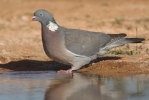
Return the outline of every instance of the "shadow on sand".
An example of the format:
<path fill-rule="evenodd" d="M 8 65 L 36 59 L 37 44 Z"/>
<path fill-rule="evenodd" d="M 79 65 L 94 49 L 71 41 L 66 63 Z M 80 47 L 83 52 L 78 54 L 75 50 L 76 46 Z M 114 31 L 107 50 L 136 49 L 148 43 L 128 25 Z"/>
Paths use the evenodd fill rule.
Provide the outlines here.
<path fill-rule="evenodd" d="M 18 71 L 37 71 L 52 70 L 56 70 L 54 71 L 61 70 L 66 70 L 70 68 L 71 67 L 57 62 L 55 61 L 46 61 L 30 60 L 21 60 L 19 61 L 12 61 L 8 63 L 4 64 L 0 64 L 0 68 L 9 69 L 9 70 Z M 105 60 L 117 60 L 121 58 L 122 57 L 118 57 L 114 56 L 116 57 L 102 57 L 95 60 L 90 63 L 93 63 L 94 61 L 94 63 Z M 90 65 L 86 65 L 83 67 L 87 67 Z"/>

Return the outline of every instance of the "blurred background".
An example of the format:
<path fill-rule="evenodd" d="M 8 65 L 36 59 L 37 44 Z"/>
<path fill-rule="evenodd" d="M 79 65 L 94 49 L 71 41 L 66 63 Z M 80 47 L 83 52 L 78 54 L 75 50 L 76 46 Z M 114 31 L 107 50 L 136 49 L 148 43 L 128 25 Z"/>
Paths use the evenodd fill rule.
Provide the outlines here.
<path fill-rule="evenodd" d="M 41 9 L 45 9 L 49 11 L 54 17 L 57 23 L 62 26 L 69 28 L 74 28 L 92 31 L 98 31 L 108 33 L 126 33 L 130 37 L 142 37 L 147 39 L 143 44 L 137 46 L 141 54 L 149 55 L 149 45 L 148 41 L 149 37 L 149 0 L 1 0 L 0 5 L 0 62 L 5 63 L 13 60 L 28 59 L 44 60 L 49 59 L 44 53 L 42 46 L 41 39 L 41 27 L 39 22 L 30 22 L 30 20 L 36 10 Z"/>

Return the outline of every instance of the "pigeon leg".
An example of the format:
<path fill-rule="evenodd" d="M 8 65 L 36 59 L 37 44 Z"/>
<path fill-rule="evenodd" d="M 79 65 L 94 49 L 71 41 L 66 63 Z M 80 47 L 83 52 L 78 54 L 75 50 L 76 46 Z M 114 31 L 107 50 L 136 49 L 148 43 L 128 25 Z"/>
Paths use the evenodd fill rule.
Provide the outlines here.
<path fill-rule="evenodd" d="M 72 68 L 71 68 L 67 70 L 59 70 L 58 73 L 69 73 L 67 74 L 72 73 Z"/>

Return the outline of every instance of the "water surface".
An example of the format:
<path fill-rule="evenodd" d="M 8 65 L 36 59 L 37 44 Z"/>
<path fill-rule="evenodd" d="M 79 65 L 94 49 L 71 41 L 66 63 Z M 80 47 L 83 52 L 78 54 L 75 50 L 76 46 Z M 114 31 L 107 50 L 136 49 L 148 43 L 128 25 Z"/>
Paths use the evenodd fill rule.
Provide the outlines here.
<path fill-rule="evenodd" d="M 53 71 L 27 71 L 23 72 L 13 72 L 1 73 L 0 76 L 0 100 L 149 100 L 149 76 L 141 75 L 137 76 L 125 77 L 110 77 L 96 76 L 78 73 L 68 74 L 59 74 Z"/>

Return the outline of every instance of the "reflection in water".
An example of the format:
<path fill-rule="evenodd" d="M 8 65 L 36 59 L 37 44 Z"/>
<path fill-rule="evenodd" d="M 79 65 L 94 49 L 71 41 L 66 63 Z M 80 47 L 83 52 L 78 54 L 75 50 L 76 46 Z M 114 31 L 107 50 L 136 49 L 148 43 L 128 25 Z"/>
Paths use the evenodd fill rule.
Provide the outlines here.
<path fill-rule="evenodd" d="M 37 71 L 27 71 L 23 72 L 19 71 L 21 72 L 13 72 L 1 73 L 0 76 L 0 100 L 43 100 L 44 98 L 45 91 L 51 82 L 55 80 L 62 79 L 60 78 L 64 77 L 68 75 L 62 74 L 60 75 L 55 72 Z"/>
<path fill-rule="evenodd" d="M 89 76 L 77 73 L 74 73 L 72 79 L 64 78 L 60 80 L 56 81 L 58 82 L 53 82 L 49 87 L 49 88 L 46 92 L 45 96 L 45 100 L 126 100 L 125 95 L 121 91 L 109 90 L 111 89 L 107 87 L 105 83 L 105 79 L 104 78 L 96 77 Z"/>
<path fill-rule="evenodd" d="M 12 72 L 4 73 L 0 74 L 0 100 L 149 100 L 149 77 L 147 76 L 139 75 L 141 76 L 125 77 L 116 77 L 118 78 L 111 77 L 93 76 L 85 74 L 76 73 L 70 74 L 58 74 L 55 72 L 38 71 L 34 71 L 32 72 Z"/>

